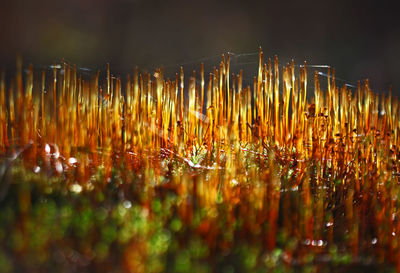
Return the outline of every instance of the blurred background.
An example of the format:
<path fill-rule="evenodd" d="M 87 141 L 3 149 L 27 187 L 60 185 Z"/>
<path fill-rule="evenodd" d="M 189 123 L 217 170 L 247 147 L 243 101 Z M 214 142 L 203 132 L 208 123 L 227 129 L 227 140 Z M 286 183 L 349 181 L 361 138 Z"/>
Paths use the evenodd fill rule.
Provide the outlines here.
<path fill-rule="evenodd" d="M 25 63 L 32 63 L 37 67 L 44 67 L 62 59 L 83 68 L 104 69 L 108 61 L 113 71 L 121 74 L 130 72 L 135 65 L 150 71 L 159 65 L 165 65 L 166 71 L 173 75 L 183 63 L 186 71 L 199 68 L 200 61 L 205 61 L 207 70 L 218 64 L 222 53 L 229 51 L 234 53 L 232 60 L 238 68 L 244 68 L 246 75 L 251 78 L 256 70 L 258 46 L 262 46 L 265 57 L 279 56 L 281 66 L 293 58 L 300 65 L 305 59 L 310 64 L 324 64 L 333 66 L 337 72 L 337 76 L 352 84 L 369 77 L 374 91 L 386 92 L 392 84 L 394 94 L 400 95 L 400 74 L 398 67 L 400 56 L 400 21 L 397 17 L 399 11 L 393 3 L 382 1 L 246 1 L 224 0 L 220 1 L 156 0 L 73 0 L 65 1 L 43 0 L 15 0 L 2 2 L 0 10 L 0 66 L 5 67 L 15 66 L 16 55 L 21 52 Z"/>

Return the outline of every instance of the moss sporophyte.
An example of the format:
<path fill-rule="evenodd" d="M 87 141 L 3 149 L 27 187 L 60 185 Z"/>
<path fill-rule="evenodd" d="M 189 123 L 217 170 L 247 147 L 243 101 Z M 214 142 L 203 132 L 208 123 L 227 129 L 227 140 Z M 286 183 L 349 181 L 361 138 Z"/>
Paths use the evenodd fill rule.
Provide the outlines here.
<path fill-rule="evenodd" d="M 294 62 L 279 68 L 278 59 L 264 61 L 263 53 L 260 48 L 258 72 L 250 85 L 244 86 L 243 71 L 231 74 L 230 54 L 223 55 L 220 63 L 206 77 L 203 63 L 199 73 L 184 74 L 182 67 L 173 79 L 165 78 L 163 69 L 158 69 L 152 74 L 135 69 L 125 80 L 112 75 L 108 66 L 103 80 L 98 73 L 87 79 L 80 76 L 76 68 L 64 63 L 38 73 L 30 66 L 23 74 L 22 63 L 18 62 L 16 76 L 11 80 L 3 73 L 0 83 L 0 203 L 0 268 L 6 271 L 37 271 L 76 268 L 91 271 L 105 269 L 130 272 L 196 271 L 201 272 L 259 271 L 263 269 L 289 271 L 294 268 L 324 267 L 361 270 L 392 266 L 399 268 L 400 241 L 399 200 L 400 189 L 399 104 L 396 96 L 373 93 L 367 80 L 354 87 L 340 86 L 336 83 L 334 70 L 328 66 L 320 67 L 309 80 L 307 63 L 296 67 Z M 327 84 L 322 87 L 321 74 Z"/>

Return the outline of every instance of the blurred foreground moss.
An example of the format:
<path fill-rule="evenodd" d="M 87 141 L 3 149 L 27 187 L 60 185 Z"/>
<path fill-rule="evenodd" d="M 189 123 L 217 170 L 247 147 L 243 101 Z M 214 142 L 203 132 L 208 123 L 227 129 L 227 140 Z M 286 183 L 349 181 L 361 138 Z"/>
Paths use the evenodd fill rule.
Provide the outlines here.
<path fill-rule="evenodd" d="M 378 269 L 388 272 L 392 272 L 391 268 L 368 257 L 363 260 L 354 260 L 351 254 L 344 249 L 340 250 L 337 245 L 330 245 L 327 251 L 315 251 L 309 246 L 304 247 L 301 242 L 289 237 L 279 230 L 277 244 L 274 250 L 270 251 L 265 248 L 259 238 L 260 231 L 244 228 L 256 220 L 249 211 L 249 218 L 231 223 L 226 214 L 227 204 L 220 203 L 214 212 L 192 206 L 193 215 L 191 221 L 182 218 L 183 214 L 179 213 L 180 203 L 188 201 L 170 190 L 153 197 L 151 201 L 140 199 L 141 193 L 134 180 L 129 189 L 118 187 L 120 178 L 116 178 L 103 187 L 98 186 L 77 192 L 63 176 L 51 177 L 41 173 L 35 174 L 17 161 L 9 170 L 2 182 L 10 184 L 5 197 L 0 204 L 0 272 L 31 272 L 35 271 L 80 272 L 104 271 L 121 272 L 265 272 L 265 270 L 279 272 L 293 272 L 372 271 Z M 101 185 L 101 175 L 95 174 L 91 182 L 95 185 Z M 299 251 L 296 256 L 301 258 L 289 259 L 289 255 L 294 255 Z M 219 225 L 218 229 L 211 229 L 209 225 Z M 127 193 L 137 191 L 130 198 Z M 235 209 L 241 208 L 239 203 Z"/>

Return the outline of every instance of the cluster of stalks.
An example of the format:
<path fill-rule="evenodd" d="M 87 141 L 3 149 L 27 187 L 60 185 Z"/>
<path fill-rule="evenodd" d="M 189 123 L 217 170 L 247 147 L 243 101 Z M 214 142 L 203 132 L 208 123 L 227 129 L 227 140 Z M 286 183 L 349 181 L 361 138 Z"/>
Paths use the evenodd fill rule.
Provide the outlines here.
<path fill-rule="evenodd" d="M 106 79 L 101 80 L 99 72 L 86 81 L 79 76 L 76 68 L 64 63 L 36 75 L 31 65 L 23 75 L 22 64 L 18 61 L 15 79 L 7 81 L 3 72 L 0 87 L 0 152 L 4 158 L 19 154 L 26 167 L 50 176 L 65 176 L 65 183 L 80 191 L 93 191 L 92 177 L 99 167 L 104 171 L 104 184 L 108 184 L 116 169 L 126 183 L 139 183 L 128 178 L 130 173 L 137 173 L 145 196 L 140 202 L 147 204 L 159 194 L 159 189 L 173 191 L 184 198 L 176 207 L 185 224 L 190 224 L 196 209 L 205 209 L 208 215 L 196 230 L 215 251 L 228 249 L 241 238 L 252 238 L 268 251 L 280 246 L 284 249 L 283 259 L 290 264 L 300 263 L 310 249 L 315 253 L 326 253 L 330 245 L 337 244 L 350 251 L 355 262 L 363 255 L 373 255 L 378 261 L 395 263 L 400 260 L 399 181 L 400 172 L 399 155 L 399 104 L 397 98 L 373 93 L 367 80 L 350 91 L 346 86 L 340 87 L 336 84 L 334 70 L 327 69 L 327 90 L 321 89 L 318 71 L 313 76 L 313 87 L 307 86 L 307 64 L 295 66 L 293 61 L 280 69 L 277 58 L 265 62 L 260 48 L 258 73 L 252 86 L 243 86 L 243 73 L 230 74 L 230 54 L 223 55 L 220 64 L 207 77 L 202 63 L 200 73 L 184 74 L 183 69 L 172 79 L 165 79 L 163 69 L 141 74 L 136 68 L 122 83 L 120 78 L 112 76 L 107 65 Z M 243 223 L 241 230 L 229 239 L 221 235 L 240 219 Z M 278 232 L 283 237 L 296 239 L 296 247 L 277 243 Z M 224 213 L 225 229 L 218 224 L 221 219 L 217 212 L 221 203 L 225 204 Z M 136 267 L 128 258 L 127 266 Z"/>

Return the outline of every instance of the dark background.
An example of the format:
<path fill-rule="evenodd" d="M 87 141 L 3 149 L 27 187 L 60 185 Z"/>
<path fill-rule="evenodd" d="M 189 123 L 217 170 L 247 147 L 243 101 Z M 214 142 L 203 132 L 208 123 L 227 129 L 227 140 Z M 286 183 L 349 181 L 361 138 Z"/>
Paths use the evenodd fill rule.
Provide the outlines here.
<path fill-rule="evenodd" d="M 298 65 L 305 60 L 310 64 L 327 64 L 336 68 L 337 76 L 351 84 L 369 77 L 375 91 L 386 92 L 391 84 L 395 94 L 400 95 L 400 80 L 398 66 L 400 55 L 400 45 L 399 10 L 391 2 L 377 1 L 245 1 L 211 1 L 195 1 L 97 0 L 71 0 L 65 1 L 43 0 L 33 1 L 15 0 L 0 3 L 0 66 L 10 67 L 15 63 L 16 53 L 21 53 L 25 63 L 32 63 L 37 67 L 49 65 L 64 58 L 69 62 L 79 66 L 94 69 L 104 69 L 105 63 L 110 62 L 112 70 L 121 74 L 131 70 L 136 65 L 149 71 L 163 63 L 172 75 L 182 63 L 186 70 L 197 69 L 201 60 L 211 67 L 218 64 L 220 54 L 227 51 L 235 53 L 255 53 L 261 45 L 266 57 L 272 57 L 277 53 L 282 66 L 293 57 Z M 257 66 L 255 55 L 235 55 L 237 67 L 243 67 L 250 79 Z"/>

